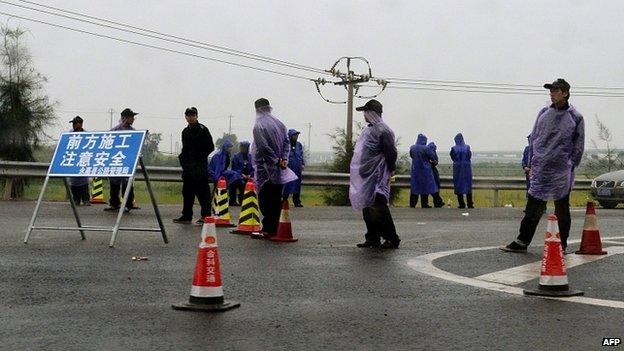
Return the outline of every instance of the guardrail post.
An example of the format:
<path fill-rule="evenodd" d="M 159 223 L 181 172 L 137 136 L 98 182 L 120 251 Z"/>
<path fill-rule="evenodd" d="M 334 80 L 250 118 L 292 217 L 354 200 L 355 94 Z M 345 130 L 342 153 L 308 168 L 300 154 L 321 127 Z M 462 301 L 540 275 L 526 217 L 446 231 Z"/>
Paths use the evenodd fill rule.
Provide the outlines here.
<path fill-rule="evenodd" d="M 493 207 L 499 207 L 499 189 L 495 189 L 497 188 L 493 189 L 494 193 L 493 198 Z"/>
<path fill-rule="evenodd" d="M 4 192 L 3 196 L 3 200 L 10 200 L 13 188 L 13 186 L 14 178 L 8 177 L 10 178 L 6 178 Z"/>

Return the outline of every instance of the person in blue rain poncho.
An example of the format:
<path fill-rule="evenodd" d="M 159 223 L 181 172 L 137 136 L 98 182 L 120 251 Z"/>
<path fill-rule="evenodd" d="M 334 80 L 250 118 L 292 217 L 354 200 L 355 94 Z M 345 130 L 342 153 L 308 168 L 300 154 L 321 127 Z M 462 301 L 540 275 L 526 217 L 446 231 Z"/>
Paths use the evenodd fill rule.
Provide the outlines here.
<path fill-rule="evenodd" d="M 229 139 L 224 139 L 220 148 L 212 157 L 208 165 L 208 175 L 216 187 L 218 182 L 221 177 L 224 177 L 227 185 L 228 185 L 240 179 L 240 173 L 230 170 L 231 159 L 231 155 L 233 144 Z"/>
<path fill-rule="evenodd" d="M 390 193 L 390 179 L 396 169 L 397 152 L 394 133 L 385 123 L 382 119 L 382 104 L 375 100 L 370 100 L 363 106 L 356 108 L 357 111 L 363 111 L 365 120 L 368 124 L 361 133 L 355 145 L 354 152 L 350 166 L 350 178 L 349 197 L 353 209 L 362 211 L 367 230 L 364 243 L 357 244 L 358 247 L 367 248 L 379 247 L 390 249 L 398 248 L 401 240 L 398 235 L 388 206 Z M 384 244 L 380 242 L 381 237 L 385 239 Z"/>
<path fill-rule="evenodd" d="M 283 185 L 298 178 L 294 172 L 288 168 L 289 147 L 290 143 L 285 125 L 278 119 L 272 115 L 272 108 L 268 100 L 260 97 L 254 104 L 256 111 L 256 120 L 253 130 L 253 143 L 251 149 L 252 163 L 256 185 L 259 190 L 258 196 L 260 212 L 263 216 L 261 237 L 268 239 L 276 235 L 281 209 L 281 204 L 283 189 Z"/>
<path fill-rule="evenodd" d="M 459 208 L 465 208 L 467 203 L 468 208 L 472 208 L 474 207 L 472 195 L 472 184 L 471 151 L 470 146 L 465 143 L 463 135 L 459 132 L 454 139 L 456 145 L 451 148 L 450 155 L 453 162 L 453 171 L 454 191 L 457 196 Z M 466 202 L 464 202 L 464 195 L 466 195 Z"/>
<path fill-rule="evenodd" d="M 541 109 L 534 124 L 529 143 L 529 154 L 530 184 L 524 218 L 521 221 L 518 238 L 500 250 L 511 252 L 526 252 L 532 240 L 540 220 L 546 209 L 547 201 L 554 200 L 555 214 L 557 216 L 562 248 L 566 250 L 571 224 L 569 204 L 569 195 L 572 189 L 574 181 L 574 170 L 581 162 L 584 150 L 585 133 L 583 116 L 568 102 L 570 95 L 570 85 L 563 79 L 559 78 L 552 83 L 545 84 L 544 88 L 549 89 L 552 104 Z"/>
<path fill-rule="evenodd" d="M 434 178 L 438 191 L 432 194 L 434 205 L 435 208 L 440 208 L 444 206 L 444 202 L 440 195 L 440 189 L 441 191 L 440 183 L 440 179 L 439 172 L 437 168 L 438 162 L 439 164 L 439 159 L 437 153 L 437 147 L 434 142 L 430 142 L 427 146 L 432 150 L 434 158 L 430 161 L 433 174 Z"/>
<path fill-rule="evenodd" d="M 409 207 L 414 208 L 417 204 L 420 195 L 422 208 L 430 208 L 428 201 L 429 194 L 433 194 L 438 192 L 438 187 L 436 184 L 431 163 L 435 158 L 435 154 L 433 150 L 427 146 L 427 138 L 424 134 L 419 134 L 416 143 L 410 147 L 410 156 L 412 160 L 411 169 L 411 190 Z"/>
<path fill-rule="evenodd" d="M 522 162 L 521 162 L 523 170 L 525 174 L 526 181 L 524 182 L 526 183 L 527 195 L 530 185 L 530 179 L 529 175 L 530 171 L 529 164 L 529 145 L 527 145 L 524 149 L 523 153 Z M 527 139 L 530 143 L 530 136 L 531 135 L 527 136 Z"/>
<path fill-rule="evenodd" d="M 298 177 L 298 179 L 284 185 L 284 200 L 288 200 L 289 194 L 293 194 L 293 202 L 295 207 L 303 207 L 300 196 L 301 190 L 302 173 L 305 165 L 303 145 L 297 141 L 300 132 L 294 129 L 289 129 L 288 134 L 290 145 L 290 150 L 288 162 L 288 166 Z"/>
<path fill-rule="evenodd" d="M 237 206 L 242 204 L 245 186 L 246 182 L 253 176 L 253 170 L 251 162 L 251 156 L 249 152 L 250 144 L 248 141 L 243 141 L 239 143 L 239 152 L 235 154 L 232 160 L 232 165 L 231 169 L 238 174 L 240 178 L 229 185 L 230 197 L 229 195 L 230 206 Z"/>

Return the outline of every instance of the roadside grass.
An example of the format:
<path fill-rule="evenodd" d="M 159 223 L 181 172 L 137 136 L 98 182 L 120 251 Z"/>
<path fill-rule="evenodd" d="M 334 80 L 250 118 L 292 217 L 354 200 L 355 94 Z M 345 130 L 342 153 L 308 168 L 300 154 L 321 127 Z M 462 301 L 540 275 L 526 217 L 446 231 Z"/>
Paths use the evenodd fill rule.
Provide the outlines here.
<path fill-rule="evenodd" d="M 182 184 L 169 182 L 152 182 L 157 201 L 162 204 L 182 204 L 181 192 Z M 524 207 L 526 203 L 525 191 L 516 190 L 499 191 L 499 206 L 511 205 L 515 207 Z M 301 195 L 304 206 L 324 206 L 322 195 L 324 191 L 324 187 L 317 187 L 303 186 Z M 61 179 L 51 179 L 44 199 L 48 201 L 65 201 L 67 196 Z M 492 190 L 480 189 L 474 191 L 473 196 L 475 207 L 482 208 L 488 208 L 493 207 L 494 192 Z M 25 189 L 24 200 L 36 200 L 42 187 L 43 180 L 30 180 Z M 150 201 L 145 182 L 139 180 L 135 186 L 135 196 L 138 203 L 146 206 Z M 588 191 L 573 191 L 570 200 L 571 207 L 584 207 L 590 197 Z M 409 201 L 409 189 L 401 189 L 397 200 L 393 206 L 397 207 L 408 207 Z M 443 189 L 440 193 L 446 204 L 450 201 L 452 207 L 457 207 L 457 199 L 452 190 Z M 109 191 L 108 182 L 104 181 L 104 198 L 108 200 Z M 0 182 L 0 193 L 4 191 L 4 184 Z M 430 205 L 433 202 L 430 196 Z"/>

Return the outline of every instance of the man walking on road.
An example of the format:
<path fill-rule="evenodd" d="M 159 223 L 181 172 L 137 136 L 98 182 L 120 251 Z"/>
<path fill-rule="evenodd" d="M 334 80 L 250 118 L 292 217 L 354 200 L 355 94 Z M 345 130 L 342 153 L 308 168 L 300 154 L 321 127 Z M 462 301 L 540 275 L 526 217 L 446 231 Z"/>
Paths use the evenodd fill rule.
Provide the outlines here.
<path fill-rule="evenodd" d="M 364 243 L 357 244 L 358 247 L 366 248 L 377 247 L 392 249 L 398 248 L 400 241 L 388 206 L 390 191 L 390 180 L 396 169 L 397 152 L 394 133 L 385 123 L 382 119 L 382 104 L 375 100 L 370 100 L 363 106 L 356 108 L 357 111 L 363 111 L 365 120 L 369 124 L 362 132 L 356 143 L 350 166 L 350 182 L 349 195 L 352 207 L 356 210 L 362 210 L 367 230 Z M 381 238 L 385 239 L 384 244 L 379 243 Z"/>
<path fill-rule="evenodd" d="M 582 115 L 572 106 L 568 102 L 570 95 L 570 86 L 565 80 L 560 78 L 552 83 L 545 84 L 544 88 L 549 89 L 552 104 L 542 109 L 538 114 L 529 142 L 529 151 L 530 185 L 524 218 L 521 223 L 517 239 L 500 250 L 511 252 L 526 252 L 528 246 L 531 242 L 541 218 L 546 209 L 547 200 L 554 200 L 555 212 L 558 219 L 562 249 L 566 249 L 571 224 L 569 204 L 569 197 L 574 181 L 574 169 L 580 164 L 584 150 L 584 120 Z"/>
<path fill-rule="evenodd" d="M 183 185 L 182 189 L 183 201 L 183 205 L 182 216 L 173 220 L 173 222 L 187 224 L 192 222 L 194 201 L 197 196 L 201 208 L 201 218 L 195 223 L 203 225 L 203 218 L 210 215 L 210 200 L 211 198 L 209 186 L 208 167 L 208 156 L 214 149 L 212 137 L 207 127 L 198 122 L 198 110 L 194 107 L 190 107 L 185 110 L 185 118 L 188 125 L 182 132 L 182 150 L 178 158 L 183 171 L 182 174 Z"/>
<path fill-rule="evenodd" d="M 272 108 L 268 100 L 263 97 L 255 101 L 256 121 L 253 130 L 252 161 L 256 185 L 259 189 L 258 198 L 260 211 L 263 215 L 261 236 L 266 239 L 276 235 L 281 209 L 282 192 L 284 184 L 297 179 L 295 173 L 288 168 L 288 159 L 290 142 L 288 138 L 286 126 L 272 114 Z"/>

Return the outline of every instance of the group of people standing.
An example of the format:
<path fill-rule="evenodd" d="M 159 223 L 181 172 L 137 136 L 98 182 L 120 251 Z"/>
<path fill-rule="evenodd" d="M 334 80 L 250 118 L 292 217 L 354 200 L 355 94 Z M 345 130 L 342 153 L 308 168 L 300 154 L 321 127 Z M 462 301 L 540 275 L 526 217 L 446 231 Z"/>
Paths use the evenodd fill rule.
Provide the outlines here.
<path fill-rule="evenodd" d="M 433 199 L 433 203 L 434 207 L 439 208 L 444 206 L 444 202 L 440 195 L 440 177 L 437 167 L 439 160 L 437 153 L 437 145 L 433 142 L 427 143 L 427 137 L 423 134 L 419 134 L 415 144 L 411 146 L 409 154 L 412 160 L 411 169 L 410 200 L 409 207 L 415 208 L 420 198 L 422 208 L 432 208 L 429 204 L 429 194 Z M 455 137 L 455 146 L 451 147 L 450 156 L 453 162 L 453 172 L 454 190 L 458 200 L 459 208 L 474 208 L 472 196 L 472 182 L 471 153 L 470 146 L 466 144 L 462 134 L 458 133 Z M 464 202 L 464 195 L 466 199 Z"/>

